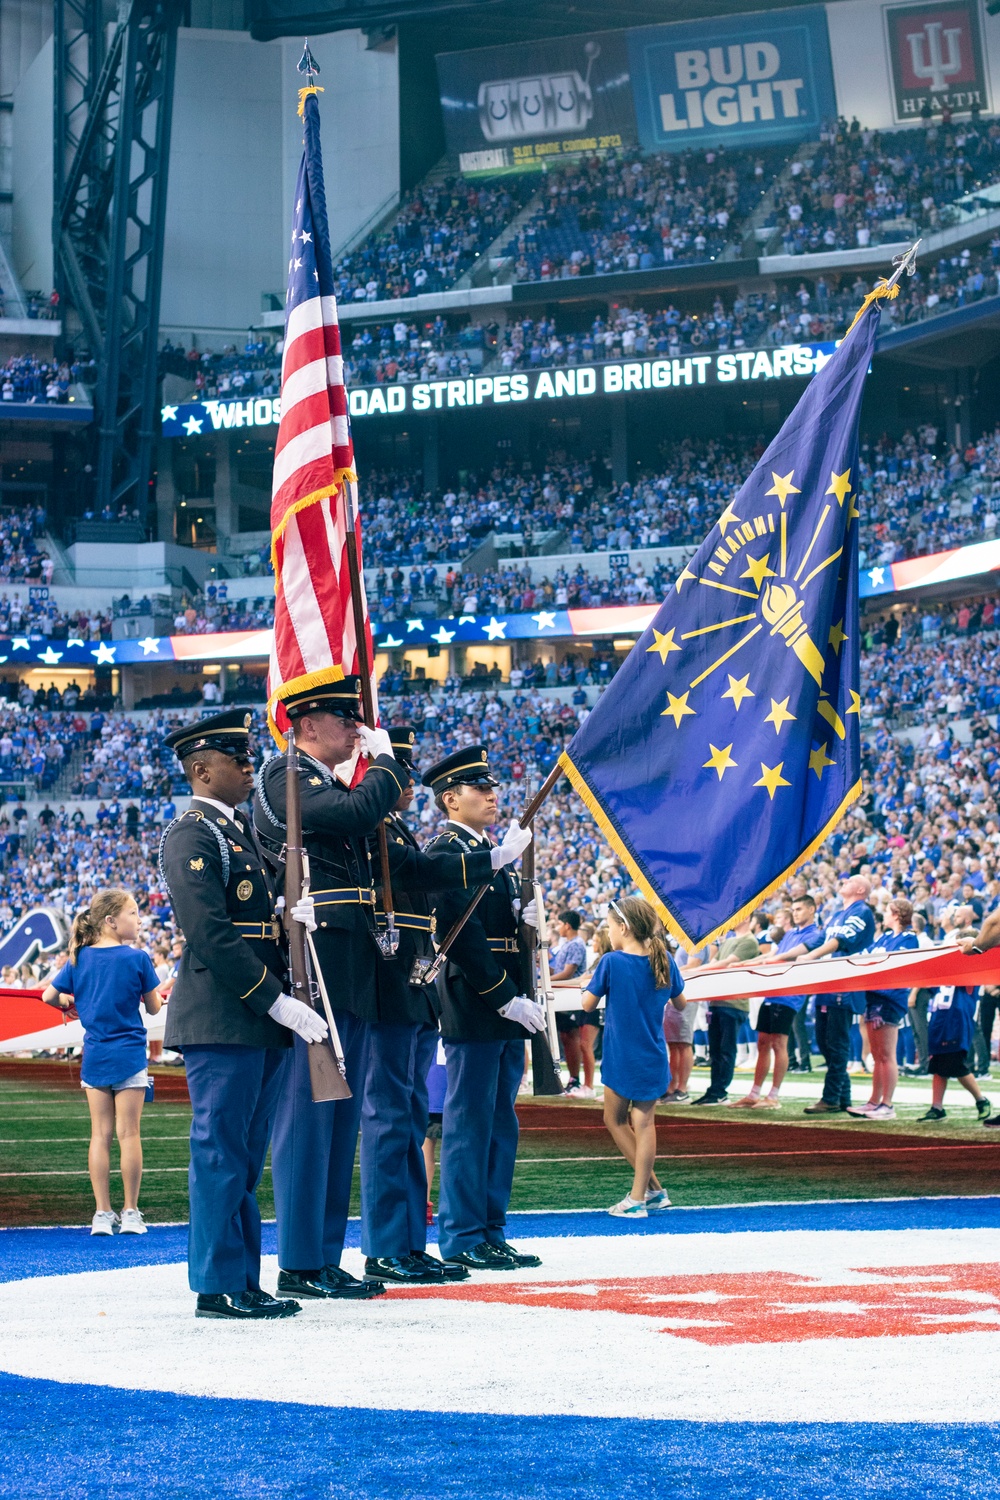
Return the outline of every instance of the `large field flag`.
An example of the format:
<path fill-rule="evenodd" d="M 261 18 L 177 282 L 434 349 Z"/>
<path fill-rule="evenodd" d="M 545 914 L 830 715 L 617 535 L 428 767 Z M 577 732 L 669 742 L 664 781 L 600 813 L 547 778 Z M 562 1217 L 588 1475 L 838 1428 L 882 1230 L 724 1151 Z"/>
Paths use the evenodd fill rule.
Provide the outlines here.
<path fill-rule="evenodd" d="M 353 448 L 349 423 L 323 175 L 317 88 L 312 85 L 300 91 L 300 109 L 304 122 L 304 148 L 296 185 L 288 274 L 281 390 L 281 415 L 275 449 L 271 511 L 272 549 L 276 593 L 274 635 L 268 678 L 268 719 L 276 740 L 284 747 L 287 719 L 282 700 L 291 693 L 335 681 L 362 670 L 352 610 L 351 584 L 346 553 L 347 527 L 353 527 L 360 557 L 361 542 Z M 368 663 L 373 661 L 367 602 L 363 601 Z M 359 569 L 359 586 L 363 593 L 363 572 Z"/>
<path fill-rule="evenodd" d="M 801 399 L 741 489 L 671 588 L 671 593 L 561 758 L 561 764 L 633 877 L 675 936 L 689 947 L 714 939 L 750 911 L 813 854 L 861 791 L 858 596 L 858 423 L 864 386 L 880 318 L 878 302 L 871 302 Z"/>

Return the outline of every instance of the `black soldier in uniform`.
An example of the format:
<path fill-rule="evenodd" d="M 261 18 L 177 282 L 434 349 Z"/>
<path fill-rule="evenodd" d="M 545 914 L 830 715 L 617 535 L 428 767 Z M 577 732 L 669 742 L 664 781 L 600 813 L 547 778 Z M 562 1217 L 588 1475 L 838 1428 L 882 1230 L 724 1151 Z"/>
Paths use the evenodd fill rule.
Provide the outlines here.
<path fill-rule="evenodd" d="M 379 1020 L 380 977 L 387 971 L 376 944 L 375 871 L 369 839 L 409 785 L 409 772 L 395 760 L 387 731 L 367 728 L 360 721 L 358 677 L 348 679 L 292 694 L 283 703 L 296 727 L 304 845 L 309 855 L 316 916 L 315 946 L 341 1039 L 352 1098 L 334 1103 L 312 1104 L 305 1047 L 296 1046 L 286 1068 L 273 1131 L 272 1162 L 278 1228 L 279 1290 L 307 1297 L 359 1295 L 359 1284 L 340 1268 L 369 1050 L 369 1024 Z M 527 840 L 519 833 L 514 842 L 449 861 L 428 858 L 406 843 L 389 842 L 391 875 L 407 891 L 453 886 L 465 894 L 487 879 L 497 865 L 517 857 Z M 266 765 L 258 781 L 254 818 L 262 841 L 277 852 L 285 839 L 285 760 L 277 756 Z M 369 759 L 368 771 L 357 787 L 347 788 L 334 774 L 360 744 Z M 442 1275 L 425 1265 L 415 1275 L 429 1279 Z M 371 1274 L 368 1281 L 375 1286 L 385 1278 Z M 407 1273 L 390 1279 L 414 1279 Z"/>
<path fill-rule="evenodd" d="M 537 1256 L 519 1254 L 505 1239 L 506 1210 L 511 1191 L 518 1136 L 515 1102 L 524 1067 L 524 1041 L 545 1026 L 545 1008 L 520 993 L 520 960 L 517 932 L 521 893 L 517 876 L 502 868 L 454 942 L 438 983 L 448 1079 L 443 1115 L 440 1167 L 439 1244 L 444 1261 L 480 1270 L 511 1270 L 541 1264 Z M 491 775 L 486 750 L 479 744 L 459 750 L 429 769 L 422 779 L 449 820 L 445 830 L 427 851 L 450 849 L 472 858 L 493 846 L 486 830 L 497 821 L 497 780 Z M 438 931 L 445 932 L 465 908 L 462 896 L 451 892 L 435 902 Z"/>
<path fill-rule="evenodd" d="M 164 742 L 177 753 L 194 794 L 189 809 L 165 829 L 160 845 L 160 870 L 186 943 L 168 1007 L 165 1044 L 184 1054 L 191 1105 L 189 1283 L 197 1295 L 196 1316 L 256 1319 L 289 1316 L 301 1310 L 297 1302 L 272 1298 L 260 1290 L 260 1217 L 255 1195 L 261 1177 L 283 1063 L 293 1032 L 313 1041 L 326 1034 L 327 1024 L 308 1006 L 283 994 L 286 959 L 278 921 L 275 884 L 247 819 L 236 809 L 252 789 L 248 713 L 231 711 L 172 732 Z M 298 920 L 310 921 L 310 902 L 296 909 Z"/>

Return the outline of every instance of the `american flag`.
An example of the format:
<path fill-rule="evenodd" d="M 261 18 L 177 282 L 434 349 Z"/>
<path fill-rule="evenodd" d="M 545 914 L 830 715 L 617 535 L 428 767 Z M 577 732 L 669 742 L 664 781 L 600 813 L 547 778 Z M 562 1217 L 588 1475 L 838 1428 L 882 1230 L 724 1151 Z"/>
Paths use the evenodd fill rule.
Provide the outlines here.
<path fill-rule="evenodd" d="M 361 537 L 353 448 L 350 430 L 323 175 L 316 89 L 303 90 L 304 148 L 296 185 L 288 275 L 281 392 L 281 415 L 274 457 L 271 520 L 276 599 L 274 633 L 268 680 L 268 719 L 274 737 L 283 748 L 288 720 L 281 700 L 292 692 L 321 685 L 361 671 L 354 621 L 346 549 L 347 526 L 354 525 L 360 563 Z M 367 661 L 374 663 L 367 602 L 363 597 Z"/>

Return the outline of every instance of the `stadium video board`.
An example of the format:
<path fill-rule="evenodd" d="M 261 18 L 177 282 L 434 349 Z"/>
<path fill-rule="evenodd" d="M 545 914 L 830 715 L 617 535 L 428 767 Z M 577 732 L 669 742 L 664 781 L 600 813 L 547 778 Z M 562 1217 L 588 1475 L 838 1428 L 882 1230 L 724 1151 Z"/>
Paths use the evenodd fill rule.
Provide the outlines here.
<path fill-rule="evenodd" d="M 816 134 L 822 121 L 836 115 L 836 100 L 825 7 L 819 6 L 563 37 L 543 42 L 438 55 L 439 90 L 448 151 L 464 174 L 538 169 L 560 158 L 621 146 L 666 151 L 722 145 L 742 148 L 800 140 Z"/>

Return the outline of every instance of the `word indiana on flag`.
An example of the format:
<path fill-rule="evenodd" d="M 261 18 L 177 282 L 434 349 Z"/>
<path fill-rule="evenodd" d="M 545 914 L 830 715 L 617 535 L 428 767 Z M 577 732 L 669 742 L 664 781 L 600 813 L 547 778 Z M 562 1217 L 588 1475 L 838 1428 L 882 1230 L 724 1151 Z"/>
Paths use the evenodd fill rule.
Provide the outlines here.
<path fill-rule="evenodd" d="M 881 313 L 873 302 L 808 389 L 741 489 L 674 584 L 667 599 L 561 758 L 562 766 L 645 895 L 655 904 L 669 930 L 688 947 L 703 945 L 749 913 L 816 850 L 861 790 L 856 488 L 859 409 Z"/>
<path fill-rule="evenodd" d="M 323 177 L 317 87 L 300 89 L 300 112 L 304 120 L 304 148 L 296 185 L 288 274 L 281 393 L 281 418 L 275 446 L 271 506 L 272 555 L 275 577 L 275 621 L 268 679 L 268 720 L 275 738 L 284 749 L 287 718 L 281 701 L 289 694 L 361 672 L 346 551 L 347 527 L 354 527 L 359 557 L 361 545 L 353 448 L 350 431 Z M 368 663 L 373 661 L 367 603 L 363 600 Z"/>

